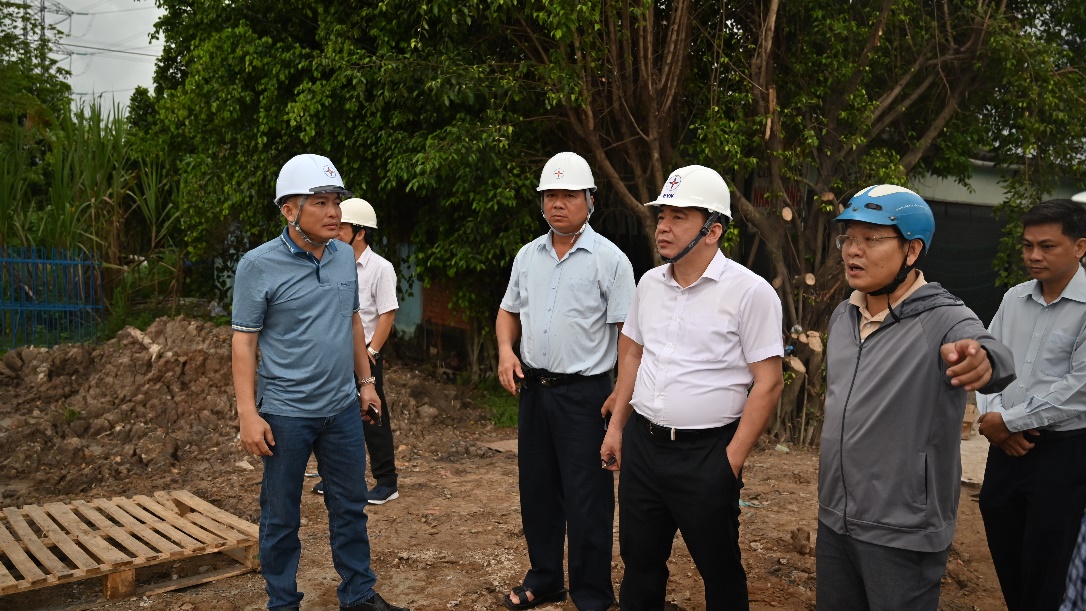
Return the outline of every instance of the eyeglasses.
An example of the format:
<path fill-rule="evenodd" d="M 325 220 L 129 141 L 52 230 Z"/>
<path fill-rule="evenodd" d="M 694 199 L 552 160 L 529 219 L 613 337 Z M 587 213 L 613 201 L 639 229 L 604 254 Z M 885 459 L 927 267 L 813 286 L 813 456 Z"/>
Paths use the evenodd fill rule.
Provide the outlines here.
<path fill-rule="evenodd" d="M 880 241 L 891 239 L 898 239 L 898 236 L 866 237 L 854 237 L 846 235 L 840 235 L 835 238 L 835 244 L 838 249 L 843 249 L 847 245 L 855 245 L 866 251 L 871 249 L 877 246 Z"/>

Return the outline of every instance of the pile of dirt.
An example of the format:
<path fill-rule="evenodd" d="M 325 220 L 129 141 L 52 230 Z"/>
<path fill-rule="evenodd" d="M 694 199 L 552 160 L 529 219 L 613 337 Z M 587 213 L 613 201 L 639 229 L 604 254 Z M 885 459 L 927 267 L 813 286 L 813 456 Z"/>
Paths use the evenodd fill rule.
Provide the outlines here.
<path fill-rule="evenodd" d="M 156 489 L 209 487 L 208 495 L 242 514 L 253 514 L 252 497 L 241 501 L 222 489 L 223 476 L 259 480 L 260 461 L 245 452 L 237 441 L 236 414 L 231 373 L 230 328 L 182 317 L 158 319 L 144 332 L 128 326 L 103 345 L 63 345 L 52 348 L 24 347 L 7 352 L 0 360 L 0 496 L 6 506 L 35 503 L 61 496 L 100 496 L 143 493 Z M 430 431 L 455 422 L 485 423 L 483 412 L 473 408 L 464 388 L 435 383 L 432 376 L 399 367 L 385 375 L 398 443 L 407 450 Z M 460 439 L 438 438 L 426 444 L 430 453 L 461 455 L 466 452 Z"/>

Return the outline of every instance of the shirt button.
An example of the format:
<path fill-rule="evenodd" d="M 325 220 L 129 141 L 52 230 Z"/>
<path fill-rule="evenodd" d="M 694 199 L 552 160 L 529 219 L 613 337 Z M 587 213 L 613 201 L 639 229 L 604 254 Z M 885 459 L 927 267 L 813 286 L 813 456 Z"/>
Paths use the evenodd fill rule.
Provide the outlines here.
<path fill-rule="evenodd" d="M 672 347 L 672 343 L 667 343 L 666 346 L 667 347 L 669 348 Z"/>
<path fill-rule="evenodd" d="M 548 332 L 546 329 L 542 332 L 545 334 Z"/>

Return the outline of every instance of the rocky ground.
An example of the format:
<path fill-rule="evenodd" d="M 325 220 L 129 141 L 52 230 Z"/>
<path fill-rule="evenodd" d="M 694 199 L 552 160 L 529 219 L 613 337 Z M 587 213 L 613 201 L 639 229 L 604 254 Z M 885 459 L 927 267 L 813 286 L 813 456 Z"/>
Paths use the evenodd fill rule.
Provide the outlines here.
<path fill-rule="evenodd" d="M 0 493 L 5 507 L 186 489 L 226 510 L 255 523 L 262 465 L 237 445 L 230 371 L 229 329 L 189 319 L 159 319 L 145 333 L 128 328 L 106 344 L 17 349 L 0 358 Z M 482 445 L 515 438 L 515 430 L 492 427 L 469 389 L 439 382 L 431 372 L 390 361 L 386 366 L 386 384 L 397 439 L 401 498 L 368 511 L 378 589 L 388 600 L 420 610 L 501 608 L 501 595 L 519 581 L 528 566 L 519 517 L 515 455 Z M 806 610 L 814 607 L 817 454 L 805 450 L 782 451 L 768 438 L 747 462 L 741 537 L 754 609 Z M 943 586 L 942 610 L 1003 610 L 972 487 L 964 487 L 958 530 Z M 224 611 L 258 610 L 266 604 L 260 575 L 247 574 L 187 589 L 106 604 L 101 608 L 117 610 Z M 322 497 L 307 493 L 303 500 L 303 557 L 298 580 L 305 595 L 303 610 L 336 610 L 336 575 L 331 563 Z M 83 606 L 100 594 L 97 579 L 82 585 L 65 585 L 0 598 L 0 609 L 57 609 Z M 669 610 L 704 609 L 701 580 L 680 537 L 670 564 Z M 209 568 L 215 561 L 206 558 L 161 567 L 136 578 L 158 581 Z M 620 583 L 622 567 L 615 540 L 614 581 Z M 571 603 L 540 608 L 574 610 Z"/>

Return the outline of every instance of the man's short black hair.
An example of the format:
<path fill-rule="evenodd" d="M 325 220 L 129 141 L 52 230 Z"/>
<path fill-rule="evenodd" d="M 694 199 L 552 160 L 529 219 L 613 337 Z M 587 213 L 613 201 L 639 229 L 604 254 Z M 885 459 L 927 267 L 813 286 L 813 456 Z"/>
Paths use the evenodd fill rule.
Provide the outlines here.
<path fill-rule="evenodd" d="M 1023 215 L 1021 221 L 1023 229 L 1033 226 L 1049 224 L 1060 224 L 1062 233 L 1074 241 L 1086 237 L 1086 207 L 1069 199 L 1051 199 L 1042 202 L 1032 207 Z"/>
<path fill-rule="evenodd" d="M 718 214 L 716 222 L 719 222 L 722 226 L 722 233 L 727 231 L 730 220 L 729 217 L 723 214 Z M 706 208 L 697 207 L 693 207 L 693 209 L 698 211 L 702 214 L 703 224 L 709 219 L 713 212 Z"/>

